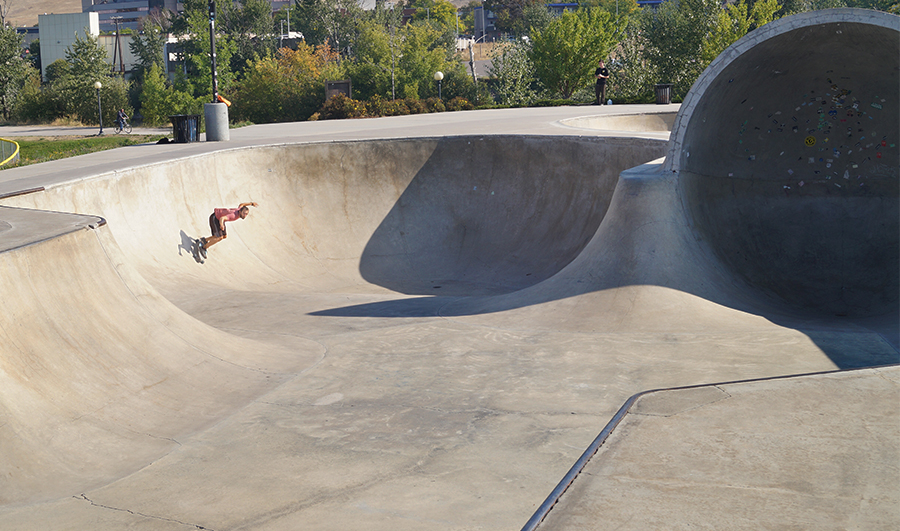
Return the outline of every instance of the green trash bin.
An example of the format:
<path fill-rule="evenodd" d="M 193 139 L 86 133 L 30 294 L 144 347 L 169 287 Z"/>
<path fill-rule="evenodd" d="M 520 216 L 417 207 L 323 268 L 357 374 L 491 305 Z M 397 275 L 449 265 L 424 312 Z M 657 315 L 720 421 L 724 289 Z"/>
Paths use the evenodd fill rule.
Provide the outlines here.
<path fill-rule="evenodd" d="M 188 143 L 198 141 L 199 133 L 199 125 L 200 115 L 171 115 L 169 118 L 173 125 L 173 141 L 176 143 Z"/>

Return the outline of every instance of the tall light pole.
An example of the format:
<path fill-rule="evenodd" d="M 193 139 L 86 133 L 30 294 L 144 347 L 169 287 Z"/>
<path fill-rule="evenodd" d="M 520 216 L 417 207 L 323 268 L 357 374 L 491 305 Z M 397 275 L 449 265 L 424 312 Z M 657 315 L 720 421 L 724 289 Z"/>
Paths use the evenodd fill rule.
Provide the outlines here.
<path fill-rule="evenodd" d="M 230 139 L 229 129 L 228 108 L 230 102 L 220 96 L 218 91 L 217 68 L 217 60 L 215 42 L 215 0 L 208 0 L 210 37 L 211 75 L 212 81 L 212 102 L 204 104 L 204 108 L 206 136 L 206 141 L 226 141 Z M 196 122 L 196 132 L 199 137 L 200 124 Z"/>
<path fill-rule="evenodd" d="M 395 85 L 395 66 L 394 43 L 394 36 L 395 32 L 394 21 L 395 23 L 394 14 L 394 9 L 392 4 L 391 9 L 391 25 L 390 29 L 391 31 L 390 38 L 391 60 L 391 71 L 392 93 L 392 101 L 396 100 Z"/>
<path fill-rule="evenodd" d="M 217 72 L 216 56 L 215 43 L 215 0 L 208 0 L 209 20 L 210 42 L 212 88 L 213 92 L 212 97 L 212 103 L 218 103 Z"/>
<path fill-rule="evenodd" d="M 101 105 L 100 90 L 102 88 L 102 84 L 99 80 L 94 83 L 94 87 L 96 91 L 98 103 L 98 114 L 99 118 L 100 128 L 98 135 L 103 135 L 102 109 Z"/>

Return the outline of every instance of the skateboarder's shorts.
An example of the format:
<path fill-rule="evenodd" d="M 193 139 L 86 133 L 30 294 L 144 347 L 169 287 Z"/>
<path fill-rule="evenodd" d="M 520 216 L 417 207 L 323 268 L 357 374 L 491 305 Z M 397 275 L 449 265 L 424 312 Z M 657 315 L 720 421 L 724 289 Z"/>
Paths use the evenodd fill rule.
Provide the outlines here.
<path fill-rule="evenodd" d="M 209 222 L 211 230 L 211 234 L 216 237 L 226 236 L 227 234 L 226 230 L 222 230 L 220 227 L 219 221 L 216 217 L 214 212 L 209 218 Z"/>

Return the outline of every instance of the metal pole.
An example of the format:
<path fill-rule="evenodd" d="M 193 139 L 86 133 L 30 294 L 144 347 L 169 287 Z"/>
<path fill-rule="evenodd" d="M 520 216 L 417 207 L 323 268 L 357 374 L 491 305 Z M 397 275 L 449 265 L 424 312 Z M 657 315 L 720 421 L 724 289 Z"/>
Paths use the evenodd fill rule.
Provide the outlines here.
<path fill-rule="evenodd" d="M 481 14 L 482 16 L 482 37 L 484 38 L 486 34 L 486 26 L 485 13 L 485 9 L 482 4 Z"/>
<path fill-rule="evenodd" d="M 394 36 L 395 30 L 394 26 L 393 5 L 391 8 L 391 29 L 390 44 L 392 65 L 391 68 L 392 96 L 392 101 L 396 100 L 395 87 L 395 67 L 394 44 Z"/>
<path fill-rule="evenodd" d="M 98 112 L 100 127 L 98 135 L 103 135 L 102 109 L 101 103 L 100 92 L 100 88 L 96 88 L 97 97 L 98 101 Z"/>
<path fill-rule="evenodd" d="M 473 84 L 477 86 L 477 77 L 475 67 L 474 45 L 473 41 L 469 43 L 470 59 L 470 66 L 472 74 L 473 80 Z M 477 93 L 476 96 L 477 98 Z"/>
<path fill-rule="evenodd" d="M 118 60 L 119 44 L 119 17 L 111 17 L 110 21 L 113 20 L 116 26 L 116 39 L 114 43 L 114 54 L 112 64 L 112 72 L 115 73 L 116 71 L 116 64 Z"/>
<path fill-rule="evenodd" d="M 208 5 L 209 13 L 210 35 L 211 59 L 212 88 L 213 92 L 212 99 L 212 103 L 217 103 L 218 101 L 217 72 L 215 42 L 215 0 L 209 0 Z"/>
<path fill-rule="evenodd" d="M 120 22 L 122 17 L 114 17 L 116 25 L 116 38 L 115 49 L 118 49 L 118 56 L 120 72 L 124 77 L 125 70 L 124 65 L 124 53 L 121 42 L 120 26 Z"/>

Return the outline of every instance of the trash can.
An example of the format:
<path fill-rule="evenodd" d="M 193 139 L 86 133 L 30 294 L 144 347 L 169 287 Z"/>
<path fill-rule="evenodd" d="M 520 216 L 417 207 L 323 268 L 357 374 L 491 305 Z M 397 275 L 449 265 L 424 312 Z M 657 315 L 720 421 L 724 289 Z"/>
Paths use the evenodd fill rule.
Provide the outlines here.
<path fill-rule="evenodd" d="M 671 93 L 673 84 L 662 83 L 655 85 L 656 93 L 656 104 L 671 104 Z"/>
<path fill-rule="evenodd" d="M 173 141 L 176 143 L 188 143 L 198 141 L 199 131 L 199 123 L 200 115 L 173 115 L 168 117 L 173 125 Z"/>

